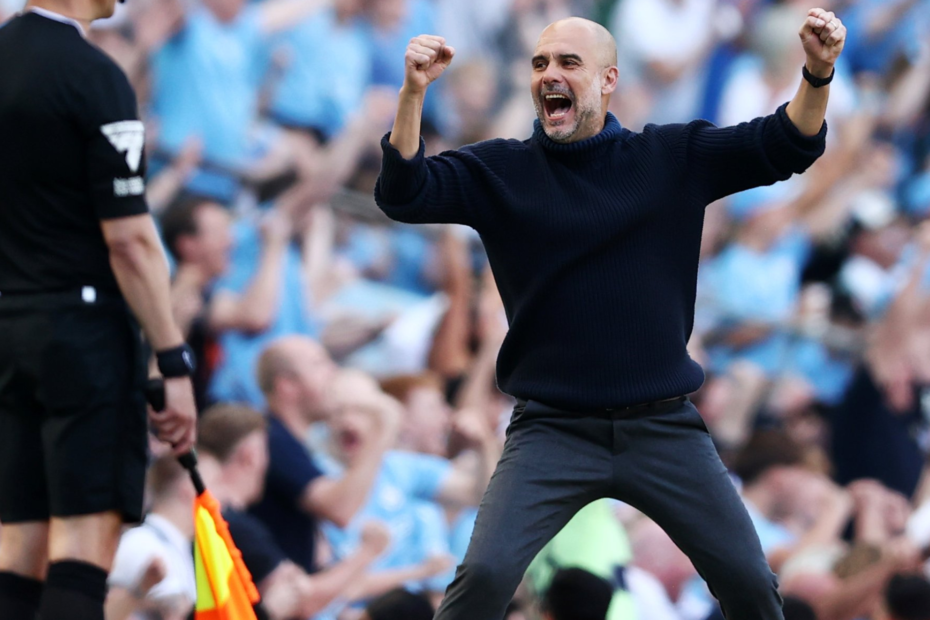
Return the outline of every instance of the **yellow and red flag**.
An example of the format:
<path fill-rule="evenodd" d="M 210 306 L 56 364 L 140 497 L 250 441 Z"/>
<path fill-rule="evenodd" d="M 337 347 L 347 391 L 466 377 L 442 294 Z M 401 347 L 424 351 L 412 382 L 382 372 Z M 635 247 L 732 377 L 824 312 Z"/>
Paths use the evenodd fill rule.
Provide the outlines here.
<path fill-rule="evenodd" d="M 195 620 L 256 620 L 253 604 L 260 600 L 259 594 L 237 548 L 232 540 L 227 524 L 221 515 L 219 503 L 207 490 L 196 499 L 194 508 L 195 522 L 195 545 L 194 554 L 197 590 L 197 599 L 195 613 Z"/>

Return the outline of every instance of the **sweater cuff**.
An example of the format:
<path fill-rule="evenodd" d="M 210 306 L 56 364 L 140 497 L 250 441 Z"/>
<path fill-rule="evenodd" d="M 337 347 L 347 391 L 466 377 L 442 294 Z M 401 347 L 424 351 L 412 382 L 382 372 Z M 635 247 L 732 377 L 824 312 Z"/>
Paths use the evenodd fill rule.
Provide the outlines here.
<path fill-rule="evenodd" d="M 389 141 L 391 132 L 382 137 L 381 145 L 383 153 L 381 171 L 377 187 L 379 200 L 391 205 L 401 205 L 410 203 L 415 199 L 426 180 L 427 172 L 425 161 L 425 143 L 421 136 L 418 152 L 412 159 L 407 160 L 400 153 Z"/>
<path fill-rule="evenodd" d="M 776 110 L 775 119 L 778 129 L 769 133 L 770 145 L 773 149 L 773 159 L 778 167 L 786 171 L 803 172 L 818 158 L 822 155 L 825 149 L 827 130 L 827 124 L 825 120 L 820 130 L 815 136 L 807 136 L 801 133 L 788 116 L 786 109 L 789 104 L 785 103 Z"/>

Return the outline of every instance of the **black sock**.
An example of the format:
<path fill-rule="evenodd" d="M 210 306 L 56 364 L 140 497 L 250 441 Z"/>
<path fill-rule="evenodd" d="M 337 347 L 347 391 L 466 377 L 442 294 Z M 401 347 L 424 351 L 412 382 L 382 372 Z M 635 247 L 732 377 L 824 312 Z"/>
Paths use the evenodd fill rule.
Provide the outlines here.
<path fill-rule="evenodd" d="M 43 590 L 43 582 L 9 572 L 0 571 L 0 620 L 35 620 L 38 611 L 40 598 Z"/>
<path fill-rule="evenodd" d="M 104 620 L 104 604 L 107 588 L 107 572 L 94 565 L 78 561 L 66 560 L 50 564 L 44 591 L 41 600 L 39 617 L 43 620 Z"/>

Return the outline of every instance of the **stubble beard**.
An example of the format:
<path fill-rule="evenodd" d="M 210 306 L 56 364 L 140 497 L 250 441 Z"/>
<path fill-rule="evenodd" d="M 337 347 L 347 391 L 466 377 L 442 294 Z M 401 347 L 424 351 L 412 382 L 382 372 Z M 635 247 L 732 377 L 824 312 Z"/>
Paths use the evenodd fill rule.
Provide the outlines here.
<path fill-rule="evenodd" d="M 574 101 L 574 119 L 570 126 L 551 127 L 546 121 L 544 105 L 537 96 L 533 98 L 535 110 L 545 133 L 552 141 L 561 144 L 570 143 L 575 135 L 581 129 L 594 122 L 600 114 L 601 103 L 600 98 L 600 86 L 594 83 L 590 92 Z"/>

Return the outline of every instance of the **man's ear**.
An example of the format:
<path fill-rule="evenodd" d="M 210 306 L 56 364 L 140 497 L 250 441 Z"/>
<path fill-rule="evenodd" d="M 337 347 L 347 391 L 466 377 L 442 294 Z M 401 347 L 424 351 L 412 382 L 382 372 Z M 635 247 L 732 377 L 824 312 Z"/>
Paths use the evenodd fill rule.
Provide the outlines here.
<path fill-rule="evenodd" d="M 602 82 L 602 95 L 608 95 L 613 93 L 616 89 L 618 85 L 619 70 L 615 65 L 604 70 L 604 74 Z"/>

